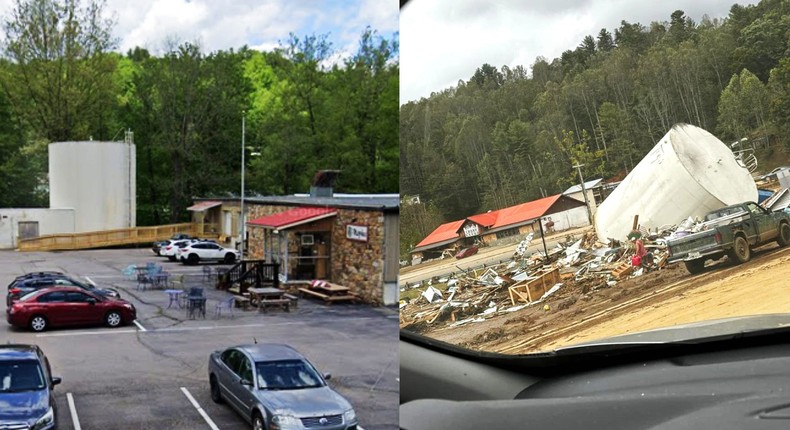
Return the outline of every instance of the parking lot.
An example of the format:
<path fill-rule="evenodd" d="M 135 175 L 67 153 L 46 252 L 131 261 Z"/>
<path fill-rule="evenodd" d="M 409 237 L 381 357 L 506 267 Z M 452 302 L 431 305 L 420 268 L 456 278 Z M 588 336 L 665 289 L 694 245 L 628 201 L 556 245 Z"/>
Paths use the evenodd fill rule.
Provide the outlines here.
<path fill-rule="evenodd" d="M 251 427 L 226 405 L 215 404 L 210 399 L 207 376 L 208 356 L 212 351 L 243 343 L 272 342 L 290 344 L 309 358 L 320 372 L 332 374 L 329 384 L 353 404 L 362 429 L 396 429 L 398 421 L 398 325 L 396 309 L 342 304 L 327 305 L 300 298 L 298 307 L 287 312 L 277 309 L 264 313 L 235 309 L 232 317 L 225 310 L 219 318 L 215 317 L 215 305 L 231 294 L 213 289 L 212 281 L 204 279 L 201 267 L 184 266 L 156 256 L 147 248 L 132 249 L 31 253 L 0 251 L 0 281 L 4 288 L 15 276 L 32 271 L 57 270 L 79 277 L 88 277 L 98 285 L 116 288 L 137 307 L 138 319 L 135 324 L 113 329 L 98 327 L 53 329 L 40 333 L 11 328 L 5 320 L 0 325 L 0 341 L 16 343 L 34 343 L 41 347 L 50 359 L 54 375 L 62 377 L 63 382 L 55 388 L 61 429 L 245 429 Z M 131 264 L 139 265 L 154 261 L 174 275 L 184 274 L 186 286 L 205 286 L 208 299 L 205 318 L 188 319 L 185 310 L 169 305 L 168 295 L 161 290 L 139 290 L 135 280 L 123 277 L 122 270 Z"/>

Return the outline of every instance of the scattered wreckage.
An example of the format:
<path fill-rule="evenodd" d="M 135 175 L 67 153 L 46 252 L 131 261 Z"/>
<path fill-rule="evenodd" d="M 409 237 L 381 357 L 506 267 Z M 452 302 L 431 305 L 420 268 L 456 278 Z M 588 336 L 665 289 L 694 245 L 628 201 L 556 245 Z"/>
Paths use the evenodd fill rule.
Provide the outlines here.
<path fill-rule="evenodd" d="M 660 268 L 666 262 L 666 252 L 661 250 L 662 246 L 649 244 L 656 249 L 652 254 L 653 261 L 646 261 L 639 267 L 632 266 L 633 242 L 600 244 L 592 232 L 588 232 L 576 241 L 558 245 L 548 251 L 548 256 L 539 251 L 528 256 L 526 249 L 533 237 L 528 237 L 517 245 L 513 259 L 499 264 L 453 274 L 448 277 L 431 280 L 423 284 L 407 285 L 406 289 L 418 288 L 424 291 L 416 298 L 401 303 L 401 328 L 422 323 L 430 324 L 443 323 L 453 327 L 484 320 L 489 317 L 520 310 L 526 307 L 540 304 L 569 283 L 593 280 L 592 290 L 615 285 L 618 281 Z"/>
<path fill-rule="evenodd" d="M 611 240 L 607 243 L 601 243 L 594 232 L 589 231 L 577 240 L 561 243 L 548 251 L 548 255 L 541 251 L 528 254 L 528 248 L 533 240 L 531 233 L 518 243 L 511 259 L 499 264 L 454 273 L 447 277 L 435 279 L 416 285 L 407 285 L 404 289 L 421 289 L 423 293 L 411 301 L 401 301 L 401 328 L 411 329 L 423 324 L 455 327 L 541 304 L 558 290 L 584 285 L 584 290 L 594 294 L 596 290 L 615 286 L 618 282 L 664 268 L 667 264 L 687 260 L 686 267 L 691 274 L 697 273 L 703 268 L 697 267 L 699 260 L 718 259 L 738 246 L 739 237 L 747 238 L 746 249 L 776 240 L 783 247 L 790 238 L 790 213 L 786 210 L 771 212 L 753 203 L 742 203 L 714 211 L 701 221 L 690 217 L 675 225 L 666 226 L 653 230 L 636 228 L 638 217 L 634 219 L 632 231 L 623 242 Z M 641 260 L 633 258 L 637 253 L 637 246 L 645 246 L 645 255 Z M 745 229 L 757 226 L 748 236 Z"/>

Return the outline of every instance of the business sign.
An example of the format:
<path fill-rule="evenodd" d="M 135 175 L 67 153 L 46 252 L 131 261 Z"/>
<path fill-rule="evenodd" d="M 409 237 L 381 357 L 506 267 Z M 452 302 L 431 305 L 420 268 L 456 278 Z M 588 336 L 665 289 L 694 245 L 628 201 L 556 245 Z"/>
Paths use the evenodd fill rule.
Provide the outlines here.
<path fill-rule="evenodd" d="M 356 241 L 367 242 L 368 240 L 368 227 L 366 226 L 348 224 L 346 230 L 346 235 L 347 239 Z"/>
<path fill-rule="evenodd" d="M 471 223 L 466 225 L 465 225 L 463 229 L 465 237 L 473 237 L 479 235 L 479 228 L 477 224 L 473 224 Z"/>

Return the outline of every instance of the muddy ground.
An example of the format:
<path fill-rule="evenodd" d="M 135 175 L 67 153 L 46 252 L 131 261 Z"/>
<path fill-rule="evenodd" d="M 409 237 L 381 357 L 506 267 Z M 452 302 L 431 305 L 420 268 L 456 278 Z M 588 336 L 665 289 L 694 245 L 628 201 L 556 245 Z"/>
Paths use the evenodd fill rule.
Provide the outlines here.
<path fill-rule="evenodd" d="M 560 289 L 541 304 L 510 313 L 494 316 L 483 321 L 452 327 L 439 319 L 433 325 L 423 322 L 403 327 L 427 336 L 472 349 L 514 354 L 520 354 L 551 350 L 557 347 L 618 335 L 680 324 L 719 318 L 760 314 L 790 312 L 790 248 L 778 248 L 774 243 L 755 250 L 751 261 L 741 265 L 734 265 L 725 258 L 715 263 L 709 262 L 705 271 L 697 275 L 690 275 L 681 263 L 670 265 L 661 270 L 619 282 L 613 286 L 606 286 L 598 280 L 566 280 Z M 495 294 L 506 294 L 507 287 L 497 287 L 504 290 Z M 480 294 L 494 294 L 490 289 Z"/>

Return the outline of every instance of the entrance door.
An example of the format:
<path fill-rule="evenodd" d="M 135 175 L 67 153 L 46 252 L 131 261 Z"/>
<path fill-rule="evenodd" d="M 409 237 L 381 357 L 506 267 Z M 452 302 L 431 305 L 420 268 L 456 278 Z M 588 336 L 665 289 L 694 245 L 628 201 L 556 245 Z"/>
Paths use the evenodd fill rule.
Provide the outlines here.
<path fill-rule="evenodd" d="M 224 219 L 223 234 L 229 236 L 234 236 L 234 232 L 232 230 L 232 214 L 230 211 L 226 211 L 222 214 L 224 215 Z"/>

